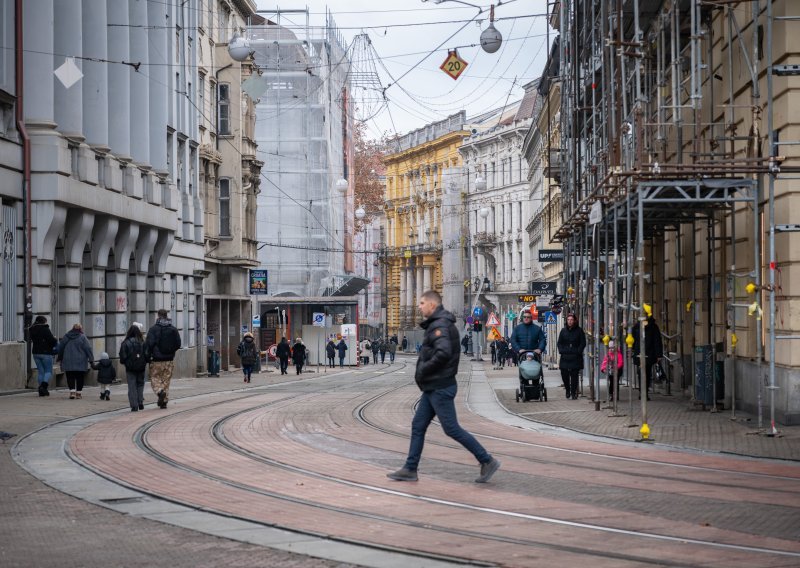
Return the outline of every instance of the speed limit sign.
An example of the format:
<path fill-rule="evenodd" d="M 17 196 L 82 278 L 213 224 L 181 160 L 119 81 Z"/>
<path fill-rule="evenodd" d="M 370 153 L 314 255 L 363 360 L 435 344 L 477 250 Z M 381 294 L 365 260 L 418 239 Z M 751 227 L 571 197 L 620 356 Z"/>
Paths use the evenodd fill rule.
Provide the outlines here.
<path fill-rule="evenodd" d="M 277 344 L 274 344 L 270 345 L 267 352 L 268 352 L 269 358 L 273 360 L 277 358 Z"/>
<path fill-rule="evenodd" d="M 439 68 L 442 70 L 452 78 L 456 80 L 469 64 L 466 61 L 460 58 L 456 50 L 452 50 L 448 52 L 447 58 Z"/>

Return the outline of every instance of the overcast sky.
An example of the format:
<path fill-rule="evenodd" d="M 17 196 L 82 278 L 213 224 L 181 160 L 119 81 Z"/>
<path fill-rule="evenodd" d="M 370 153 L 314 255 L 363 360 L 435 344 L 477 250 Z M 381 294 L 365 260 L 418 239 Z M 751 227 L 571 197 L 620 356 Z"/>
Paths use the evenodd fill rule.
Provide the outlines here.
<path fill-rule="evenodd" d="M 370 135 L 404 133 L 464 109 L 470 117 L 519 99 L 522 94 L 521 86 L 541 76 L 547 55 L 546 0 L 511 0 L 495 8 L 495 26 L 504 38 L 502 47 L 494 54 L 485 53 L 478 44 L 481 31 L 488 26 L 489 5 L 479 1 L 471 2 L 485 9 L 477 18 L 481 23 L 466 22 L 478 14 L 478 9 L 450 1 L 438 4 L 416 0 L 306 0 L 302 2 L 279 2 L 280 9 L 309 8 L 312 25 L 324 25 L 326 6 L 332 13 L 337 26 L 349 45 L 358 34 L 367 33 L 381 61 L 376 61 L 366 49 L 351 49 L 350 53 L 359 71 L 368 71 L 374 63 L 382 87 L 398 81 L 386 90 L 387 104 L 382 104 L 379 91 L 358 87 L 368 76 L 360 75 L 353 93 L 363 119 L 367 119 Z M 466 70 L 455 81 L 439 69 L 451 48 L 458 48 L 458 55 L 468 63 Z M 302 15 L 290 14 L 282 16 L 282 23 L 304 24 Z M 260 10 L 275 10 L 275 3 L 257 0 Z M 557 35 L 550 29 L 550 42 Z M 367 44 L 356 41 L 355 46 Z"/>

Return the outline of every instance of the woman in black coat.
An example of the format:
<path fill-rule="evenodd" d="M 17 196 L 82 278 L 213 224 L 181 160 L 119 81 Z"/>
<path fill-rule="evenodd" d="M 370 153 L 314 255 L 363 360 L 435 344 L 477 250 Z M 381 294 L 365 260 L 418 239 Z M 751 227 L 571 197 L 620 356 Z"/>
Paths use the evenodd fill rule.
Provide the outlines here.
<path fill-rule="evenodd" d="M 305 362 L 306 356 L 306 348 L 302 342 L 302 338 L 297 338 L 295 343 L 293 347 L 292 358 L 297 371 L 297 375 L 300 375 L 303 366 Z"/>
<path fill-rule="evenodd" d="M 567 324 L 560 332 L 557 343 L 557 347 L 560 355 L 559 366 L 567 398 L 577 399 L 578 389 L 578 376 L 583 367 L 583 355 L 586 345 L 586 337 L 584 331 L 577 325 L 577 317 L 570 313 L 567 317 Z"/>
<path fill-rule="evenodd" d="M 329 340 L 326 346 L 326 354 L 328 362 L 328 366 L 331 368 L 335 367 L 336 346 L 333 339 L 329 339 Z"/>
<path fill-rule="evenodd" d="M 276 351 L 276 355 L 279 360 L 280 364 L 281 375 L 287 374 L 288 362 L 291 355 L 291 347 L 287 339 L 283 337 L 277 347 Z"/>
<path fill-rule="evenodd" d="M 37 316 L 33 324 L 29 329 L 29 333 L 33 357 L 37 368 L 37 378 L 39 386 L 39 396 L 49 396 L 49 382 L 52 376 L 53 360 L 53 348 L 57 345 L 58 341 L 52 333 L 47 323 L 47 319 L 43 316 Z"/>

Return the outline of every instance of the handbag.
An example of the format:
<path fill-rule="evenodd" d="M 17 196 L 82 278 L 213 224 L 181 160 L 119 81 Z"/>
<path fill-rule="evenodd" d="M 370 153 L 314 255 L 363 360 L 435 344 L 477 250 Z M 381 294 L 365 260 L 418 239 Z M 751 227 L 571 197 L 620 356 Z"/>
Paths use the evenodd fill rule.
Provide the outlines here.
<path fill-rule="evenodd" d="M 660 383 L 666 381 L 666 374 L 660 363 L 657 362 L 653 364 L 651 371 L 651 375 L 654 382 Z"/>

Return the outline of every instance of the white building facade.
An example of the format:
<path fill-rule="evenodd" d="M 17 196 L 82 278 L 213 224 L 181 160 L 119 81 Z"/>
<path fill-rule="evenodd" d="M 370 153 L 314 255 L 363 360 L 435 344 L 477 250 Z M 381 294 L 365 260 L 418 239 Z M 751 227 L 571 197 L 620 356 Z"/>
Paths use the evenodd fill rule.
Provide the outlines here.
<path fill-rule="evenodd" d="M 531 263 L 529 237 L 525 227 L 531 208 L 536 205 L 530 201 L 528 181 L 528 165 L 522 154 L 523 140 L 531 125 L 536 90 L 528 84 L 523 100 L 471 120 L 472 135 L 464 139 L 460 152 L 471 179 L 467 190 L 465 212 L 470 237 L 468 249 L 470 287 L 468 291 L 470 302 L 496 313 L 501 320 L 500 334 L 510 335 L 515 320 L 504 317 L 511 312 L 518 317 L 521 306 L 518 296 L 527 292 L 528 282 L 531 278 Z M 475 184 L 475 178 L 482 178 L 486 187 Z"/>
<path fill-rule="evenodd" d="M 13 13 L 13 2 L 3 2 L 3 45 L 9 44 L 9 22 L 22 18 L 22 82 L 14 92 L 24 109 L 22 128 L 6 128 L 0 165 L 24 173 L 10 176 L 11 185 L 3 184 L 3 230 L 8 237 L 3 278 L 3 343 L 23 340 L 25 322 L 37 315 L 47 316 L 54 334 L 61 336 L 75 323 L 81 322 L 97 356 L 104 350 L 114 357 L 131 322 L 154 323 L 157 309 L 168 309 L 184 343 L 176 358 L 176 376 L 195 374 L 202 355 L 196 348 L 202 335 L 203 211 L 198 182 L 198 117 L 193 103 L 197 79 L 196 33 L 199 2 L 116 0 L 37 0 L 24 2 L 21 14 Z M 25 381 L 25 374 L 16 372 L 19 360 L 13 348 L 3 348 L 0 357 L 14 369 L 5 383 Z M 54 72 L 66 63 L 79 69 L 76 82 L 62 82 Z M 16 67 L 3 49 L 3 91 Z M 21 183 L 28 166 L 30 170 L 30 185 Z M 31 160 L 19 160 L 27 146 Z M 11 32 L 11 46 L 18 40 Z"/>

